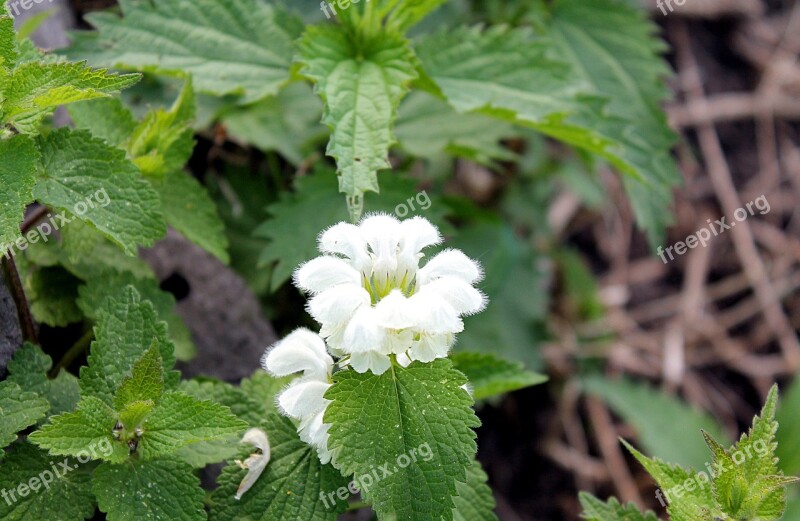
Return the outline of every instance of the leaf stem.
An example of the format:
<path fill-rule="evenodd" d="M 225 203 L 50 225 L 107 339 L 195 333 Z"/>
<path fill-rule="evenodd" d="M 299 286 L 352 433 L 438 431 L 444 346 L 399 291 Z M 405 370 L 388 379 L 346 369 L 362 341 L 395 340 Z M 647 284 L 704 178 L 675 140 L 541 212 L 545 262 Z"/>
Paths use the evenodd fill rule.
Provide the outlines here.
<path fill-rule="evenodd" d="M 6 253 L 2 258 L 2 269 L 5 280 L 16 306 L 24 340 L 38 345 L 38 338 L 30 309 L 18 271 L 12 255 L 10 253 L 2 252 Z"/>
<path fill-rule="evenodd" d="M 57 376 L 61 369 L 65 369 L 83 352 L 88 349 L 94 337 L 94 333 L 93 329 L 89 329 L 81 338 L 76 341 L 64 355 L 58 363 L 58 364 L 51 369 L 49 376 L 54 379 Z"/>

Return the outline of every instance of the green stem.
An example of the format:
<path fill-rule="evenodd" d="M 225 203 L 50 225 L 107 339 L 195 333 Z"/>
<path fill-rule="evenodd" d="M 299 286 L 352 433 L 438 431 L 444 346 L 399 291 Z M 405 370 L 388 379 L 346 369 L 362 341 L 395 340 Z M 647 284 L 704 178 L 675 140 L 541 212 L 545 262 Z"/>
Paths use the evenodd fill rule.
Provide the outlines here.
<path fill-rule="evenodd" d="M 50 372 L 50 377 L 53 378 L 57 376 L 61 369 L 65 369 L 81 354 L 88 349 L 94 337 L 94 333 L 93 329 L 89 329 L 64 355 L 59 362 Z"/>

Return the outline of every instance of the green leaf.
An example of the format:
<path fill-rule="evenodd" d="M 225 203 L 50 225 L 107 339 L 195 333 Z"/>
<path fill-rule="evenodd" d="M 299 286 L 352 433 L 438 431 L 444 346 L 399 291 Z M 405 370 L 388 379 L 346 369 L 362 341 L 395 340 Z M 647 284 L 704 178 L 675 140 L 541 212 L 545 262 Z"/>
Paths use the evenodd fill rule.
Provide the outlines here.
<path fill-rule="evenodd" d="M 50 454 L 79 457 L 91 453 L 92 458 L 115 462 L 121 462 L 128 458 L 129 451 L 126 445 L 115 440 L 112 435 L 117 418 L 114 410 L 97 398 L 89 396 L 82 399 L 75 412 L 67 413 L 51 417 L 49 423 L 29 436 L 29 440 L 40 447 L 49 450 Z"/>
<path fill-rule="evenodd" d="M 54 327 L 65 327 L 70 324 L 83 321 L 83 315 L 74 301 L 77 297 L 80 280 L 62 268 L 58 267 L 36 269 L 25 278 L 25 284 L 31 310 L 36 321 Z"/>
<path fill-rule="evenodd" d="M 317 242 L 318 232 L 338 222 L 349 220 L 347 207 L 341 196 L 336 193 L 336 181 L 327 169 L 319 169 L 315 174 L 296 178 L 294 193 L 281 193 L 281 200 L 269 206 L 268 210 L 272 217 L 257 228 L 253 235 L 271 240 L 258 261 L 261 266 L 274 266 L 270 286 L 273 291 L 289 280 L 294 269 L 301 263 L 318 255 Z M 371 212 L 385 212 L 396 213 L 399 207 L 404 219 L 422 214 L 442 230 L 449 229 L 445 217 L 449 211 L 440 198 L 418 189 L 417 181 L 394 175 L 384 178 L 381 195 L 365 197 L 365 210 Z"/>
<path fill-rule="evenodd" d="M 15 240 L 20 237 L 20 224 L 24 218 L 24 211 L 26 207 L 33 199 L 33 191 L 40 160 L 40 155 L 33 140 L 26 136 L 17 135 L 5 140 L 0 140 L 0 201 L 0 247 L 4 251 L 8 249 Z M 2 96 L 2 80 L 0 76 L 0 100 Z"/>
<path fill-rule="evenodd" d="M 290 420 L 279 416 L 273 412 L 263 418 L 262 429 L 268 434 L 271 448 L 271 459 L 263 473 L 250 490 L 245 493 L 239 501 L 234 498 L 247 471 L 232 463 L 224 469 L 218 481 L 219 487 L 213 492 L 210 518 L 216 521 L 237 521 L 243 519 L 254 521 L 291 520 L 318 521 L 335 521 L 346 508 L 347 503 L 336 496 L 338 489 L 347 486 L 347 481 L 330 464 L 322 465 L 315 450 L 299 439 L 295 427 Z"/>
<path fill-rule="evenodd" d="M 81 367 L 80 380 L 82 396 L 96 396 L 111 407 L 114 394 L 135 363 L 147 349 L 157 342 L 166 372 L 165 380 L 167 388 L 174 388 L 178 381 L 179 374 L 170 370 L 174 364 L 173 348 L 166 335 L 166 325 L 158 320 L 154 307 L 150 302 L 142 301 L 137 291 L 132 286 L 127 286 L 116 296 L 107 298 L 102 307 L 97 312 L 97 322 L 95 328 L 95 340 L 92 344 L 87 367 Z"/>
<path fill-rule="evenodd" d="M 661 459 L 684 466 L 702 469 L 709 458 L 708 450 L 702 439 L 701 431 L 709 432 L 718 439 L 726 439 L 724 433 L 717 422 L 707 414 L 700 412 L 675 398 L 641 384 L 635 383 L 629 380 L 611 380 L 599 377 L 590 377 L 581 382 L 585 391 L 601 398 L 622 418 L 636 429 L 639 439 L 648 452 Z"/>
<path fill-rule="evenodd" d="M 90 131 L 94 137 L 104 139 L 109 145 L 121 146 L 133 132 L 137 125 L 136 121 L 132 113 L 123 103 L 120 99 L 116 98 L 104 98 L 76 103 L 69 106 L 68 111 L 76 128 Z"/>
<path fill-rule="evenodd" d="M 639 223 L 648 233 L 652 245 L 660 244 L 665 228 L 671 221 L 673 212 L 669 211 L 672 199 L 671 188 L 680 183 L 681 177 L 669 152 L 676 138 L 668 125 L 661 104 L 668 96 L 669 91 L 664 80 L 671 74 L 660 54 L 666 50 L 665 42 L 655 36 L 658 27 L 648 19 L 644 11 L 615 0 L 584 2 L 577 0 L 559 0 L 551 14 L 548 35 L 553 41 L 557 55 L 572 66 L 574 75 L 590 86 L 589 93 L 598 95 L 608 100 L 602 112 L 583 112 L 579 124 L 594 129 L 603 136 L 620 144 L 605 157 L 624 171 L 628 169 L 633 176 L 625 176 L 623 180 Z"/>
<path fill-rule="evenodd" d="M 392 128 L 398 106 L 411 80 L 415 79 L 414 57 L 407 40 L 396 34 L 384 32 L 380 38 L 359 45 L 350 40 L 345 32 L 331 26 L 311 26 L 300 43 L 301 59 L 305 66 L 303 72 L 316 83 L 316 90 L 326 104 L 323 122 L 331 128 L 332 134 L 326 153 L 337 160 L 340 191 L 351 197 L 357 197 L 367 191 L 378 191 L 377 171 L 389 167 L 388 151 L 394 140 Z"/>
<path fill-rule="evenodd" d="M 615 498 L 611 498 L 605 503 L 588 493 L 582 492 L 580 495 L 580 501 L 583 508 L 582 518 L 588 521 L 659 521 L 654 513 L 650 511 L 643 515 L 636 505 L 632 503 L 625 505 L 620 504 Z"/>
<path fill-rule="evenodd" d="M 47 400 L 34 393 L 24 392 L 16 383 L 9 381 L 2 381 L 0 385 L 0 429 L 0 456 L 4 455 L 1 449 L 17 439 L 17 433 L 30 426 L 35 424 L 44 417 L 50 406 Z"/>
<path fill-rule="evenodd" d="M 450 357 L 456 369 L 467 376 L 475 401 L 499 395 L 542 383 L 548 380 L 546 376 L 527 371 L 522 363 L 508 361 L 494 355 L 471 352 L 460 352 L 454 354 Z"/>
<path fill-rule="evenodd" d="M 230 260 L 227 250 L 228 244 L 224 226 L 220 218 L 215 204 L 204 187 L 192 176 L 181 171 L 173 171 L 165 175 L 163 179 L 153 181 L 153 185 L 161 197 L 162 210 L 169 224 L 191 241 L 215 256 L 223 262 L 227 264 Z"/>
<path fill-rule="evenodd" d="M 111 13 L 96 13 L 86 18 L 100 31 L 98 37 L 82 40 L 83 46 L 68 53 L 72 56 L 84 56 L 88 50 L 92 55 L 88 58 L 119 68 L 155 68 L 161 72 L 184 71 L 192 75 L 198 90 L 216 95 L 241 94 L 243 102 L 251 102 L 277 93 L 281 85 L 289 79 L 293 53 L 293 42 L 300 34 L 299 21 L 259 0 L 199 0 L 187 3 L 182 0 L 162 0 L 158 2 L 121 2 L 123 18 Z"/>
<path fill-rule="evenodd" d="M 12 17 L 8 15 L 4 4 L 0 4 L 0 64 L 4 69 L 11 70 L 14 66 L 17 60 L 17 53 L 16 36 L 14 28 L 14 21 Z"/>
<path fill-rule="evenodd" d="M 124 75 L 110 74 L 104 69 L 93 70 L 80 63 L 49 63 L 32 62 L 21 64 L 12 71 L 4 90 L 3 115 L 4 122 L 12 124 L 19 132 L 30 134 L 36 133 L 41 119 L 54 110 L 57 106 L 84 100 L 108 96 L 132 85 L 139 81 L 141 75 L 135 74 Z"/>
<path fill-rule="evenodd" d="M 659 485 L 660 489 L 657 493 L 663 494 L 663 499 L 669 503 L 668 510 L 671 521 L 715 521 L 714 517 L 719 516 L 720 512 L 714 497 L 708 473 L 704 470 L 696 473 L 676 465 L 671 465 L 657 458 L 649 459 L 627 443 L 622 442 Z M 690 483 L 691 489 L 687 487 Z"/>
<path fill-rule="evenodd" d="M 101 308 L 105 299 L 118 293 L 120 288 L 128 286 L 134 287 L 143 300 L 149 301 L 153 306 L 160 321 L 167 322 L 169 337 L 175 344 L 175 355 L 178 360 L 190 360 L 196 353 L 196 348 L 191 338 L 191 334 L 182 319 L 175 311 L 176 301 L 172 294 L 162 290 L 157 279 L 150 272 L 147 277 L 142 278 L 129 271 L 118 272 L 103 272 L 85 278 L 86 283 L 79 290 L 77 304 L 86 316 L 93 319 L 97 317 L 97 310 Z"/>
<path fill-rule="evenodd" d="M 234 434 L 240 434 L 247 424 L 235 417 L 227 407 L 208 401 L 201 401 L 180 392 L 168 392 L 163 395 L 161 401 L 147 420 L 139 450 L 142 459 L 151 460 L 173 453 L 183 447 L 196 443 L 228 438 Z"/>
<path fill-rule="evenodd" d="M 797 441 L 800 437 L 800 378 L 796 378 L 789 389 L 783 394 L 781 402 L 776 413 L 776 420 L 780 426 L 776 434 L 777 447 L 776 454 L 779 459 L 780 469 L 788 475 L 797 475 L 800 471 L 800 451 L 796 448 Z"/>
<path fill-rule="evenodd" d="M 131 403 L 142 401 L 151 401 L 157 404 L 164 392 L 164 373 L 163 362 L 157 345 L 155 342 L 134 365 L 132 369 L 132 374 L 123 380 L 114 397 L 114 406 L 117 411 L 121 411 Z"/>
<path fill-rule="evenodd" d="M 0 501 L 0 517 L 5 521 L 56 520 L 82 520 L 91 518 L 95 511 L 89 472 L 77 461 L 71 458 L 54 465 L 53 459 L 47 452 L 27 443 L 17 444 L 0 465 L 0 489 L 8 496 L 7 500 Z M 18 492 L 21 485 L 28 487 L 24 497 Z M 63 465 L 69 466 L 70 471 L 65 470 Z"/>
<path fill-rule="evenodd" d="M 276 95 L 265 99 L 254 105 L 235 108 L 222 115 L 222 122 L 225 126 L 229 136 L 245 143 L 251 144 L 264 151 L 277 151 L 295 166 L 299 166 L 308 156 L 312 154 L 317 143 L 328 137 L 328 130 L 320 123 L 323 107 L 318 97 L 315 96 L 310 86 L 304 82 L 293 82 L 284 88 Z"/>
<path fill-rule="evenodd" d="M 467 468 L 467 483 L 456 482 L 457 494 L 453 499 L 455 504 L 453 515 L 453 521 L 499 521 L 494 511 L 495 501 L 490 487 L 486 484 L 488 477 L 482 468 L 479 462 L 475 461 Z"/>
<path fill-rule="evenodd" d="M 51 132 L 47 137 L 39 138 L 44 172 L 34 189 L 34 197 L 44 204 L 65 211 L 83 221 L 91 224 L 131 255 L 136 255 L 138 246 L 150 246 L 165 234 L 166 228 L 159 207 L 158 195 L 141 177 L 136 167 L 127 160 L 123 151 L 109 146 L 103 140 L 91 137 L 88 132 L 62 129 Z"/>
<path fill-rule="evenodd" d="M 50 406 L 47 416 L 51 416 L 74 410 L 79 400 L 80 391 L 78 381 L 73 375 L 64 370 L 60 371 L 55 379 L 48 379 L 47 375 L 52 367 L 52 359 L 38 347 L 29 343 L 25 343 L 22 348 L 16 351 L 8 366 L 9 375 L 7 381 L 16 383 L 25 391 L 30 391 L 48 399 Z"/>
<path fill-rule="evenodd" d="M 382 375 L 362 374 L 349 370 L 335 374 L 335 384 L 326 394 L 326 398 L 332 400 L 325 415 L 325 422 L 331 424 L 329 446 L 334 455 L 333 463 L 345 475 L 354 475 L 358 478 L 382 466 L 391 472 L 362 493 L 380 516 L 390 516 L 412 520 L 452 520 L 457 481 L 466 482 L 466 469 L 473 461 L 476 449 L 474 428 L 480 424 L 471 407 L 473 400 L 462 387 L 467 379 L 454 369 L 450 360 L 440 359 L 429 364 L 413 363 L 407 368 L 393 366 Z"/>
<path fill-rule="evenodd" d="M 182 462 L 167 460 L 155 461 L 131 461 L 121 465 L 103 464 L 94 471 L 92 490 L 96 496 L 99 509 L 106 514 L 108 521 L 205 521 L 206 515 L 203 506 L 204 492 L 200 486 L 200 482 L 190 466 Z"/>

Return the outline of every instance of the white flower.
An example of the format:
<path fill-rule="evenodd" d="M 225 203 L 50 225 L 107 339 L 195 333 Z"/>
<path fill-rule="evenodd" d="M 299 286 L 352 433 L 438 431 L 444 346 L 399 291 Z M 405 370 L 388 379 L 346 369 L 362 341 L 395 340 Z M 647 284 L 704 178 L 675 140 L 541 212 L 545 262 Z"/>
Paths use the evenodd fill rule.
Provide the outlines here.
<path fill-rule="evenodd" d="M 331 378 L 334 361 L 327 352 L 324 340 L 319 335 L 302 328 L 295 331 L 267 351 L 262 360 L 263 367 L 273 376 L 280 377 L 301 373 L 303 374 L 292 381 L 277 397 L 277 404 L 284 415 L 299 421 L 298 431 L 302 440 L 316 448 L 321 461 L 326 464 L 331 459 L 327 446 L 328 437 L 327 430 L 329 426 L 322 422 L 326 408 L 332 402 L 324 398 L 324 394 L 331 386 Z"/>
<path fill-rule="evenodd" d="M 373 215 L 365 218 L 357 225 L 340 222 L 322 233 L 319 240 L 319 250 L 325 254 L 301 266 L 294 274 L 295 285 L 312 295 L 308 307 L 310 314 L 321 324 L 320 335 L 325 338 L 332 353 L 343 357 L 342 365 L 350 365 L 355 371 L 382 374 L 391 366 L 390 354 L 399 360 L 429 362 L 437 358 L 446 357 L 457 333 L 464 329 L 461 317 L 482 311 L 486 300 L 482 293 L 472 285 L 481 279 L 481 267 L 458 250 L 445 250 L 420 268 L 424 248 L 439 244 L 442 238 L 437 228 L 424 218 L 416 217 L 401 222 L 389 215 Z M 297 390 L 298 395 L 307 391 Z"/>
<path fill-rule="evenodd" d="M 253 428 L 246 432 L 241 441 L 242 444 L 249 444 L 254 446 L 261 451 L 251 455 L 243 462 L 237 460 L 237 464 L 242 468 L 249 470 L 238 489 L 235 498 L 238 500 L 254 485 L 261 475 L 269 462 L 271 457 L 271 453 L 269 441 L 267 434 L 259 428 Z"/>

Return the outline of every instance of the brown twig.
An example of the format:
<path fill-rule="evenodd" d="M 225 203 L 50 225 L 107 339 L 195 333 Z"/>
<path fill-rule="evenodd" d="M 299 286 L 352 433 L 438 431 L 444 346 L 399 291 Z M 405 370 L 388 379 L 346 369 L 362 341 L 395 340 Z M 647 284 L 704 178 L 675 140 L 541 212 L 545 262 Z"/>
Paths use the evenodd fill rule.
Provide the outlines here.
<path fill-rule="evenodd" d="M 38 338 L 35 326 L 21 280 L 15 263 L 11 255 L 2 256 L 2 270 L 8 287 L 16 306 L 24 340 L 38 344 Z"/>

